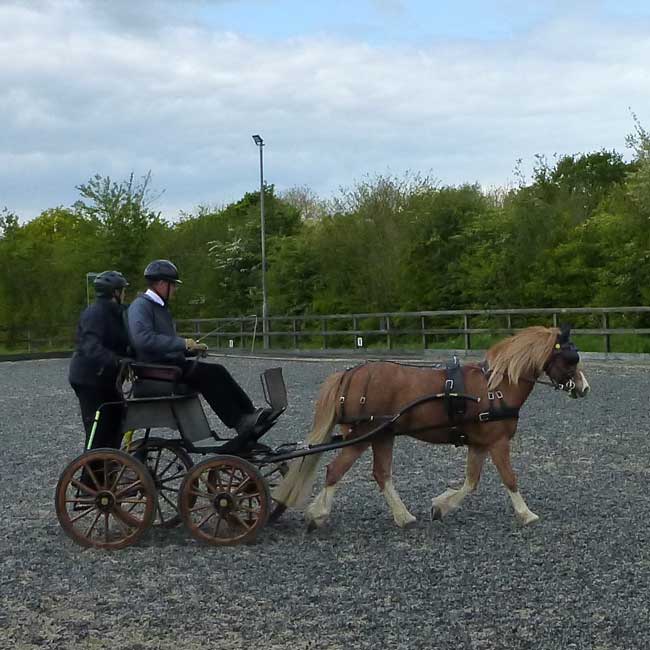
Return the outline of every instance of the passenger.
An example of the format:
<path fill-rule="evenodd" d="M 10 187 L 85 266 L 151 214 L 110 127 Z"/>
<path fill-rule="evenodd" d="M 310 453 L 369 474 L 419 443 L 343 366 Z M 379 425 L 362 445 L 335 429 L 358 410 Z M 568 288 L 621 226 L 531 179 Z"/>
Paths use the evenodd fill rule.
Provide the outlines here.
<path fill-rule="evenodd" d="M 101 405 L 108 402 L 119 402 L 122 398 L 116 386 L 120 358 L 128 355 L 128 337 L 123 317 L 123 303 L 127 281 L 121 273 L 116 271 L 105 271 L 96 276 L 93 283 L 96 297 L 95 302 L 86 308 L 81 314 L 76 333 L 76 344 L 69 368 L 69 381 L 79 401 L 86 438 L 85 449 L 102 447 L 119 448 L 122 440 L 121 422 L 122 410 L 120 405 L 109 406 L 101 409 L 95 433 L 91 436 L 95 415 Z"/>
<path fill-rule="evenodd" d="M 182 284 L 176 266 L 168 260 L 154 260 L 145 268 L 144 275 L 148 285 L 146 292 L 135 299 L 128 309 L 128 325 L 130 338 L 137 361 L 170 364 L 180 367 L 183 372 L 183 382 L 202 394 L 212 409 L 227 427 L 234 428 L 239 436 L 246 437 L 255 432 L 256 427 L 267 419 L 271 409 L 255 408 L 249 397 L 223 365 L 199 361 L 190 361 L 186 358 L 207 351 L 207 346 L 190 338 L 186 339 L 177 336 L 174 322 L 168 306 L 169 301 L 174 295 L 178 284 Z"/>

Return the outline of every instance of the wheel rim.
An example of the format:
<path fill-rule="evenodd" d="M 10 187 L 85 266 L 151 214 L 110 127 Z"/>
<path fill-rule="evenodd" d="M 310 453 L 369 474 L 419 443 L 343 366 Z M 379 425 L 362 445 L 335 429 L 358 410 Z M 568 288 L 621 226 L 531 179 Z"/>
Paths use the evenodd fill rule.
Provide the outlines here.
<path fill-rule="evenodd" d="M 168 529 L 179 525 L 183 521 L 178 511 L 179 493 L 186 473 L 193 465 L 193 461 L 184 449 L 170 441 L 158 438 L 150 438 L 146 440 L 136 440 L 129 446 L 128 451 L 145 464 L 152 478 L 157 494 L 155 515 L 153 527 Z"/>
<path fill-rule="evenodd" d="M 267 485 L 261 474 L 254 466 L 240 458 L 220 456 L 199 463 L 185 476 L 179 499 L 181 516 L 190 533 L 197 539 L 216 545 L 230 545 L 251 542 L 268 520 L 270 505 L 270 498 Z"/>
<path fill-rule="evenodd" d="M 138 541 L 153 521 L 155 506 L 155 487 L 145 467 L 129 455 L 117 450 L 94 450 L 83 454 L 69 464 L 61 476 L 56 489 L 56 506 L 57 516 L 64 531 L 81 546 L 117 550 L 128 546 Z"/>

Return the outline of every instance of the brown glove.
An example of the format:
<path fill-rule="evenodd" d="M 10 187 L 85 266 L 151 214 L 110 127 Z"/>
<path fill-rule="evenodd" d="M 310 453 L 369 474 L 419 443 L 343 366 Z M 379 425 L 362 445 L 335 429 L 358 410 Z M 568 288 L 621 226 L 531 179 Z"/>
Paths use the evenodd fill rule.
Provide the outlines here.
<path fill-rule="evenodd" d="M 197 352 L 195 353 L 207 352 L 208 346 L 203 343 L 199 343 L 195 340 L 190 338 L 191 339 L 185 339 L 186 349 L 189 352 Z"/>

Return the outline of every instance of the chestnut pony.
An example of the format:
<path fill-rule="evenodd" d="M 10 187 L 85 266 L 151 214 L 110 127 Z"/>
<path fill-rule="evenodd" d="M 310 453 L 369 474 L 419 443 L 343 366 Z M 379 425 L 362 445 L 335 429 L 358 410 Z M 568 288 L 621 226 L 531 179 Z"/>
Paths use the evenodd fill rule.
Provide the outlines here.
<path fill-rule="evenodd" d="M 312 445 L 331 441 L 337 423 L 345 439 L 361 438 L 410 404 L 404 414 L 378 433 L 342 449 L 327 468 L 325 486 L 307 508 L 305 516 L 310 528 L 323 526 L 331 511 L 335 492 L 345 474 L 370 445 L 373 451 L 373 474 L 398 526 L 405 527 L 416 522 L 400 498 L 392 481 L 392 459 L 394 439 L 399 435 L 407 435 L 432 444 L 462 444 L 467 446 L 467 464 L 464 484 L 458 489 L 449 489 L 432 500 L 432 518 L 439 519 L 460 506 L 465 497 L 476 489 L 486 456 L 490 455 L 510 496 L 517 520 L 524 525 L 539 519 L 527 506 L 517 487 L 517 479 L 510 462 L 510 444 L 516 430 L 518 410 L 525 402 L 536 383 L 545 383 L 566 391 L 573 397 L 584 397 L 590 389 L 587 379 L 579 367 L 579 354 L 570 339 L 568 326 L 561 329 L 536 326 L 525 329 L 489 348 L 482 364 L 469 364 L 462 367 L 463 393 L 475 399 L 464 400 L 439 399 L 414 405 L 415 401 L 427 395 L 444 393 L 448 370 L 405 365 L 388 362 L 371 362 L 329 376 L 322 385 L 314 416 L 313 427 L 307 442 Z M 285 507 L 298 506 L 308 498 L 315 480 L 320 453 L 292 461 L 287 475 L 274 491 L 273 498 Z M 461 416 L 456 409 L 461 402 L 465 407 Z M 539 379 L 545 372 L 551 382 Z"/>

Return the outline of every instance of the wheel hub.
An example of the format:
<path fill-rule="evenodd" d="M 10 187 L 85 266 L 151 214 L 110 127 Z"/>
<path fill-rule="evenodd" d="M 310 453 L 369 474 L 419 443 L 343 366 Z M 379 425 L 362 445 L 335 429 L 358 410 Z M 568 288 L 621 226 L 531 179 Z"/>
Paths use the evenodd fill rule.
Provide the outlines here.
<path fill-rule="evenodd" d="M 112 492 L 108 491 L 101 491 L 96 494 L 95 500 L 95 504 L 98 509 L 103 512 L 110 511 L 114 506 L 116 501 L 114 496 Z"/>
<path fill-rule="evenodd" d="M 227 492 L 220 492 L 215 494 L 213 498 L 213 506 L 218 513 L 222 515 L 227 514 L 234 509 L 235 503 L 233 496 Z"/>

